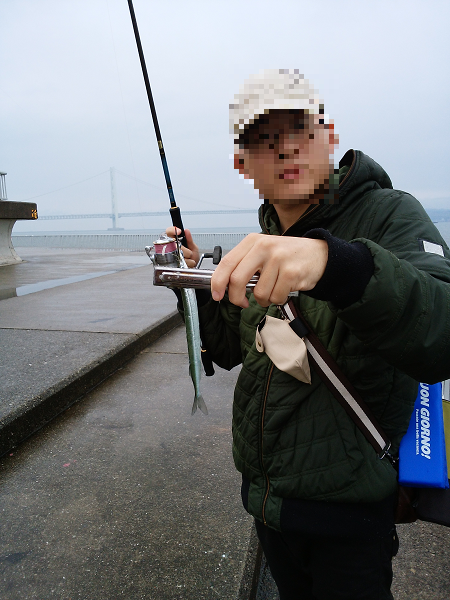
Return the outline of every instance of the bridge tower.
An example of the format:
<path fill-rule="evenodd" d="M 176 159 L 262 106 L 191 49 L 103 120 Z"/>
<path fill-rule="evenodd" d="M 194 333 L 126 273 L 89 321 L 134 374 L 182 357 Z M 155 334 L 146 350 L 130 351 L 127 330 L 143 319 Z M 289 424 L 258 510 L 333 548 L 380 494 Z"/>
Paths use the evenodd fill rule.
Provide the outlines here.
<path fill-rule="evenodd" d="M 110 167 L 110 172 L 111 197 L 111 209 L 112 227 L 107 230 L 123 230 L 123 228 L 118 227 L 118 210 L 117 195 L 115 181 L 115 171 L 114 167 Z"/>

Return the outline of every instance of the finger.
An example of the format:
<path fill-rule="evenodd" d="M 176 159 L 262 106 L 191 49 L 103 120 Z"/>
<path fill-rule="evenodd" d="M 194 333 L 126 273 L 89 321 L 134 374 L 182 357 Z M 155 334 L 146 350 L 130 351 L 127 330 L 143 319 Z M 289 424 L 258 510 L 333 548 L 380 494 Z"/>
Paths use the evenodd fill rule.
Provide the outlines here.
<path fill-rule="evenodd" d="M 285 304 L 291 291 L 295 291 L 286 283 L 280 273 L 268 298 L 268 303 L 273 304 L 281 305 Z"/>
<path fill-rule="evenodd" d="M 250 279 L 257 271 L 261 269 L 261 258 L 257 252 L 250 251 L 237 266 L 230 275 L 228 286 L 228 297 L 233 304 L 244 307 L 248 306 L 248 302 L 246 296 L 246 287 Z"/>
<path fill-rule="evenodd" d="M 181 246 L 181 247 L 185 260 L 190 259 L 192 258 L 193 252 L 193 251 L 188 248 L 184 246 Z"/>
<path fill-rule="evenodd" d="M 265 286 L 264 291 L 259 292 L 263 297 L 263 301 L 268 301 L 272 304 L 284 304 L 290 292 L 302 289 L 301 285 L 303 270 L 302 264 L 300 260 L 293 261 L 281 260 L 275 256 L 270 262 L 266 264 L 260 277 L 261 284 Z"/>
<path fill-rule="evenodd" d="M 255 242 L 253 235 L 259 234 L 250 234 L 228 253 L 222 259 L 212 275 L 211 284 L 211 290 L 213 299 L 217 301 L 223 298 L 226 288 L 229 284 L 231 275 L 239 264 L 248 254 Z M 255 271 L 253 271 L 245 283 L 243 293 L 240 294 L 241 300 L 245 295 L 245 286 L 248 281 Z M 236 280 L 237 287 L 241 283 L 240 280 Z M 235 294 L 236 299 L 239 294 Z"/>
<path fill-rule="evenodd" d="M 191 250 L 197 249 L 197 246 L 194 241 L 191 233 L 189 229 L 185 229 L 185 242 L 188 248 L 193 249 Z"/>
<path fill-rule="evenodd" d="M 273 297 L 274 292 L 280 279 L 279 274 L 279 270 L 276 264 L 269 264 L 271 263 L 265 265 L 260 274 L 259 280 L 254 289 L 253 292 L 255 299 L 262 307 L 267 307 L 274 302 Z"/>
<path fill-rule="evenodd" d="M 181 229 L 173 226 L 166 228 L 166 234 L 170 237 L 175 238 L 176 236 L 180 236 L 182 232 Z M 193 242 L 192 236 L 190 231 L 186 229 L 185 230 L 185 234 L 189 235 L 190 241 Z M 188 237 L 187 235 L 186 235 L 186 242 Z"/>
<path fill-rule="evenodd" d="M 190 230 L 186 229 L 185 232 L 186 235 L 184 240 L 186 245 L 181 246 L 183 250 L 188 249 L 190 253 L 193 250 L 198 249 L 194 241 Z M 172 226 L 167 228 L 166 229 L 166 236 L 173 238 L 181 234 L 181 229 Z"/>
<path fill-rule="evenodd" d="M 261 271 L 263 264 L 263 258 L 259 246 L 253 246 L 245 255 L 232 272 L 229 277 L 228 288 L 228 297 L 233 304 L 243 307 L 248 307 L 248 301 L 246 295 L 246 288 L 247 284 L 251 278 L 256 272 Z"/>
<path fill-rule="evenodd" d="M 173 226 L 166 228 L 166 235 L 169 237 L 174 238 L 177 236 L 175 235 L 180 235 L 181 231 L 180 229 Z"/>

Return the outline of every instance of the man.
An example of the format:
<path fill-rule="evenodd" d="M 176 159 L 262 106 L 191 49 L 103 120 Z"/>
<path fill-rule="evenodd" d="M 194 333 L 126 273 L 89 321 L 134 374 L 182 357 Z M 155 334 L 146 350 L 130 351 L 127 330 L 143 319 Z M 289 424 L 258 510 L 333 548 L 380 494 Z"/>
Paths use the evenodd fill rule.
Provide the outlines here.
<path fill-rule="evenodd" d="M 290 292 L 300 292 L 293 302 L 373 412 L 391 441 L 394 454 L 407 427 L 420 380 L 432 383 L 450 377 L 450 256 L 447 246 L 417 200 L 406 193 L 394 190 L 384 169 L 360 151 L 348 151 L 335 171 L 332 157 L 338 140 L 312 85 L 296 71 L 267 71 L 248 80 L 230 107 L 232 132 L 235 137 L 235 168 L 254 183 L 264 201 L 259 213 L 262 234 L 251 234 L 222 259 L 212 278 L 211 293 L 198 293 L 202 339 L 217 364 L 227 369 L 243 363 L 235 391 L 233 410 L 233 453 L 236 466 L 242 474 L 242 497 L 245 508 L 254 516 L 257 531 L 282 600 L 389 599 L 392 576 L 391 560 L 398 548 L 394 519 L 397 484 L 396 472 L 387 458 L 379 457 L 312 368 L 310 385 L 276 368 L 267 355 L 255 347 L 256 326 L 265 315 L 280 318 L 279 304 L 283 304 Z M 199 253 L 190 233 L 186 231 L 188 266 L 194 266 Z M 252 295 L 245 292 L 245 284 L 256 271 L 261 275 Z"/>

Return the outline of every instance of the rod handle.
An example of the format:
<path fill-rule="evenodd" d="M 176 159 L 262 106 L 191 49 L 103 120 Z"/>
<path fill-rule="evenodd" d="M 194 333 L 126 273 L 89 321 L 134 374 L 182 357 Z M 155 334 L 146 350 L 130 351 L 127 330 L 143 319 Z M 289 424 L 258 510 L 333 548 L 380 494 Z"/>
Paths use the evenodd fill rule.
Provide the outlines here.
<path fill-rule="evenodd" d="M 181 231 L 180 238 L 185 238 L 184 226 L 183 226 L 180 209 L 178 206 L 170 207 L 169 211 L 171 218 L 173 226 L 179 228 Z"/>

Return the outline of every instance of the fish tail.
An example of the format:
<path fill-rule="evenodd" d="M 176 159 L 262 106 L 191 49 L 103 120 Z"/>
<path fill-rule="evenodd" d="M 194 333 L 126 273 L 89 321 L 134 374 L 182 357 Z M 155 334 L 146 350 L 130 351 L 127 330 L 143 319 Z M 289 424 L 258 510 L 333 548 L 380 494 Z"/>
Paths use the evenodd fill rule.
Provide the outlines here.
<path fill-rule="evenodd" d="M 198 405 L 198 406 L 203 413 L 207 415 L 208 414 L 208 410 L 205 402 L 201 394 L 197 396 L 196 401 Z"/>
<path fill-rule="evenodd" d="M 193 404 L 191 414 L 192 416 L 197 410 L 197 408 L 201 408 L 200 409 L 203 413 L 207 415 L 208 411 L 204 400 L 201 394 L 197 395 L 196 394 Z"/>

